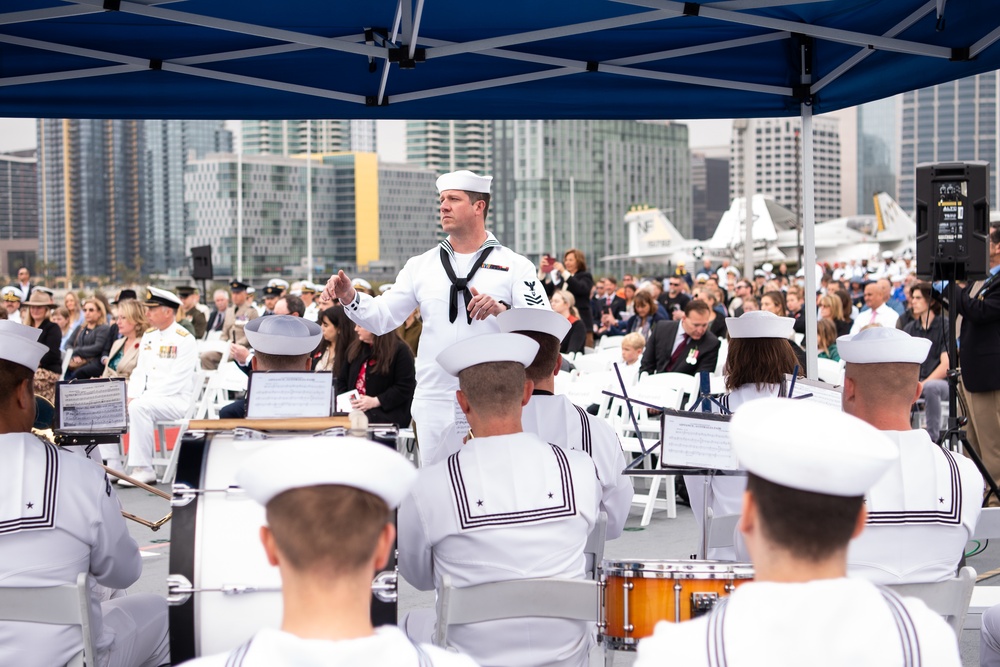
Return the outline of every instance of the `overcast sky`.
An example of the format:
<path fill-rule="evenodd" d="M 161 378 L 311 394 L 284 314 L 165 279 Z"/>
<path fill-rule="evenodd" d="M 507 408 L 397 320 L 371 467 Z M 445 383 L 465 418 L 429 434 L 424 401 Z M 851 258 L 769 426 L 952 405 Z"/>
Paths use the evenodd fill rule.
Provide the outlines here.
<path fill-rule="evenodd" d="M 0 119 L 0 152 L 36 147 L 35 119 Z M 686 123 L 690 129 L 690 148 L 696 148 L 709 146 L 728 145 L 732 120 L 690 120 L 681 122 Z M 405 161 L 405 121 L 378 121 L 378 152 L 385 161 L 400 162 Z"/>

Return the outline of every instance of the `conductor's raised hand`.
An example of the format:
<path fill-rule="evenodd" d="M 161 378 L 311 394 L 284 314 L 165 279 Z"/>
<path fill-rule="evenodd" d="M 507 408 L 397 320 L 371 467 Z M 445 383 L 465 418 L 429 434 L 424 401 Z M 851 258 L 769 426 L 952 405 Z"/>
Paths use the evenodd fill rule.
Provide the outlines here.
<path fill-rule="evenodd" d="M 504 311 L 504 307 L 495 300 L 489 294 L 479 294 L 475 287 L 470 287 L 470 291 L 473 297 L 467 306 L 467 310 L 471 313 L 472 318 L 478 320 L 483 320 L 492 315 L 495 316 Z"/>
<path fill-rule="evenodd" d="M 343 270 L 339 270 L 336 274 L 332 275 L 325 286 L 324 293 L 331 301 L 335 298 L 339 299 L 342 304 L 349 304 L 355 297 L 355 290 L 350 279 Z"/>

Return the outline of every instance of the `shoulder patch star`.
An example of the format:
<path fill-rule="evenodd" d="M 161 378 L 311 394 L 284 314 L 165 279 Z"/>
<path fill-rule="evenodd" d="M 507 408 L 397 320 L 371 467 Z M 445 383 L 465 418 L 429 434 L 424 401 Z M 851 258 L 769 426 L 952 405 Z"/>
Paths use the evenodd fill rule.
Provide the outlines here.
<path fill-rule="evenodd" d="M 26 505 L 27 509 L 32 509 L 34 505 L 34 503 L 32 502 L 28 502 Z"/>
<path fill-rule="evenodd" d="M 944 500 L 944 498 L 942 497 L 939 498 L 939 503 L 943 504 Z"/>
<path fill-rule="evenodd" d="M 555 495 L 551 492 L 550 492 L 547 494 L 549 499 L 552 499 L 554 496 Z"/>
<path fill-rule="evenodd" d="M 477 506 L 483 506 L 484 502 L 481 500 L 477 500 Z"/>

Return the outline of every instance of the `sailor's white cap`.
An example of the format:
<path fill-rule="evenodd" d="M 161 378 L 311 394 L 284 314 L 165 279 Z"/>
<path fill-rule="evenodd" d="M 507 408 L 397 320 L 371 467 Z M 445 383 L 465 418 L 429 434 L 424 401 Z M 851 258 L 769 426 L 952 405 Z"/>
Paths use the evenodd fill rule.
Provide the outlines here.
<path fill-rule="evenodd" d="M 268 281 L 267 285 L 268 287 L 277 286 L 283 290 L 287 290 L 290 284 L 285 280 L 278 278 L 273 278 Z"/>
<path fill-rule="evenodd" d="M 895 256 L 892 250 L 887 250 L 881 253 L 881 255 L 883 259 L 891 259 Z"/>
<path fill-rule="evenodd" d="M 24 299 L 23 294 L 20 288 L 13 286 L 4 286 L 0 291 L 0 296 L 5 301 L 23 301 Z"/>
<path fill-rule="evenodd" d="M 159 288 L 148 286 L 145 294 L 143 303 L 148 306 L 165 306 L 177 309 L 182 305 L 180 298 L 172 292 Z"/>
<path fill-rule="evenodd" d="M 531 331 L 551 335 L 561 342 L 571 327 L 570 320 L 550 310 L 538 308 L 516 308 L 504 312 L 497 316 L 497 323 L 502 333 L 509 333 L 521 331 Z"/>
<path fill-rule="evenodd" d="M 771 263 L 767 262 L 763 264 L 762 264 L 761 268 L 766 272 L 769 273 L 773 270 L 773 266 Z"/>
<path fill-rule="evenodd" d="M 730 338 L 788 338 L 793 334 L 794 318 L 781 317 L 767 311 L 748 311 L 737 317 L 726 317 L 727 332 Z"/>
<path fill-rule="evenodd" d="M 444 174 L 437 179 L 436 184 L 439 193 L 448 190 L 458 190 L 489 194 L 492 180 L 492 176 L 480 176 L 471 171 L 465 170 L 460 170 L 453 172 Z"/>
<path fill-rule="evenodd" d="M 48 346 L 37 342 L 43 331 L 39 329 L 7 320 L 0 320 L 0 358 L 22 366 L 32 371 L 36 370 L 41 359 L 49 350 Z"/>
<path fill-rule="evenodd" d="M 310 293 L 314 294 L 320 292 L 323 288 L 310 281 L 302 281 L 300 288 L 300 293 Z"/>
<path fill-rule="evenodd" d="M 372 288 L 371 284 L 367 280 L 360 278 L 356 278 L 352 280 L 352 287 L 361 287 L 370 291 Z"/>
<path fill-rule="evenodd" d="M 539 347 L 537 342 L 526 336 L 510 333 L 493 333 L 468 338 L 452 345 L 441 352 L 436 359 L 445 371 L 454 376 L 458 376 L 461 371 L 478 364 L 498 362 L 517 362 L 527 367 L 533 362 Z"/>
<path fill-rule="evenodd" d="M 256 318 L 246 323 L 244 329 L 249 343 L 254 350 L 268 354 L 287 356 L 293 356 L 311 353 L 318 345 L 322 336 L 322 329 L 318 324 L 300 317 L 288 315 L 272 315 Z"/>
<path fill-rule="evenodd" d="M 378 289 L 379 293 L 383 293 L 390 290 L 394 285 L 394 283 L 385 283 L 381 285 L 380 285 Z"/>
<path fill-rule="evenodd" d="M 914 337 L 899 329 L 886 327 L 871 327 L 853 335 L 840 336 L 837 340 L 837 347 L 840 358 L 849 363 L 869 364 L 882 363 L 923 363 L 926 359 L 931 346 L 931 340 L 919 337 Z"/>
<path fill-rule="evenodd" d="M 899 454 L 897 445 L 878 429 L 857 418 L 827 406 L 807 401 L 782 398 L 764 398 L 745 404 L 734 415 L 730 424 L 730 439 L 742 467 L 762 478 L 778 485 L 800 490 L 837 496 L 852 497 L 862 496 L 879 480 Z"/>
<path fill-rule="evenodd" d="M 396 508 L 409 492 L 417 478 L 417 471 L 404 457 L 389 447 L 358 437 L 323 436 L 319 437 L 299 437 L 284 441 L 278 446 L 267 447 L 249 457 L 236 472 L 236 481 L 254 501 L 264 505 L 285 491 L 306 487 L 333 485 L 353 487 L 380 497 L 392 509 Z"/>

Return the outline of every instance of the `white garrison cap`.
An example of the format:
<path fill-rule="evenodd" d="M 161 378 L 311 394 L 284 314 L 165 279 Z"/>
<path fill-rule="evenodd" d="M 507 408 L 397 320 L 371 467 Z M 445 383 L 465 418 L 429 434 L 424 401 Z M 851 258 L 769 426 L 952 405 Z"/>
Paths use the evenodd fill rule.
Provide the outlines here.
<path fill-rule="evenodd" d="M 845 497 L 862 496 L 879 480 L 899 454 L 897 445 L 878 429 L 857 418 L 824 405 L 806 401 L 782 398 L 764 398 L 745 404 L 734 415 L 730 424 L 730 439 L 742 467 L 760 477 L 773 483 L 799 490 Z"/>
<path fill-rule="evenodd" d="M 267 286 L 277 286 L 284 290 L 287 290 L 289 286 L 288 282 L 282 279 L 277 278 L 273 278 L 268 281 Z"/>
<path fill-rule="evenodd" d="M 447 373 L 457 377 L 461 371 L 478 364 L 498 362 L 517 362 L 527 367 L 533 362 L 539 347 L 537 342 L 523 335 L 508 333 L 493 333 L 469 338 L 454 344 L 442 351 L 437 357 L 437 361 Z"/>
<path fill-rule="evenodd" d="M 236 472 L 236 481 L 254 501 L 264 505 L 283 492 L 299 488 L 326 485 L 338 485 L 356 488 L 380 497 L 392 509 L 396 508 L 409 492 L 417 478 L 417 471 L 404 457 L 391 448 L 359 437 L 322 436 L 318 437 L 299 437 L 284 441 L 278 446 L 267 447 L 250 456 Z"/>
<path fill-rule="evenodd" d="M 18 287 L 12 286 L 7 286 L 0 289 L 0 297 L 6 301 L 23 301 L 23 293 Z"/>
<path fill-rule="evenodd" d="M 489 194 L 492 180 L 492 176 L 480 176 L 468 170 L 461 170 L 441 175 L 436 182 L 436 186 L 439 193 L 448 190 L 460 190 L 480 193 Z"/>
<path fill-rule="evenodd" d="M 352 280 L 352 287 L 362 287 L 366 289 L 371 290 L 372 288 L 371 284 L 367 280 L 360 278 L 356 278 Z"/>
<path fill-rule="evenodd" d="M 25 367 L 32 371 L 36 370 L 41 359 L 49 350 L 48 346 L 37 342 L 43 331 L 39 329 L 7 320 L 0 320 L 0 359 L 6 360 Z"/>
<path fill-rule="evenodd" d="M 794 318 L 786 317 L 780 317 L 768 311 L 751 311 L 743 313 L 740 317 L 726 317 L 727 332 L 730 338 L 788 338 L 793 334 Z"/>
<path fill-rule="evenodd" d="M 566 318 L 553 311 L 539 308 L 515 308 L 504 312 L 497 316 L 497 322 L 502 333 L 509 333 L 521 331 L 531 331 L 551 335 L 561 342 L 571 328 L 571 322 Z"/>
<path fill-rule="evenodd" d="M 248 322 L 244 328 L 248 341 L 254 350 L 268 354 L 287 356 L 293 356 L 311 353 L 318 345 L 322 336 L 322 329 L 318 324 L 300 317 L 288 315 L 272 315 L 264 317 L 256 318 Z"/>
<path fill-rule="evenodd" d="M 926 359 L 932 343 L 929 339 L 914 337 L 899 329 L 886 327 L 873 327 L 852 335 L 841 336 L 837 340 L 837 349 L 841 358 L 848 363 L 870 364 L 879 363 L 923 363 Z"/>

